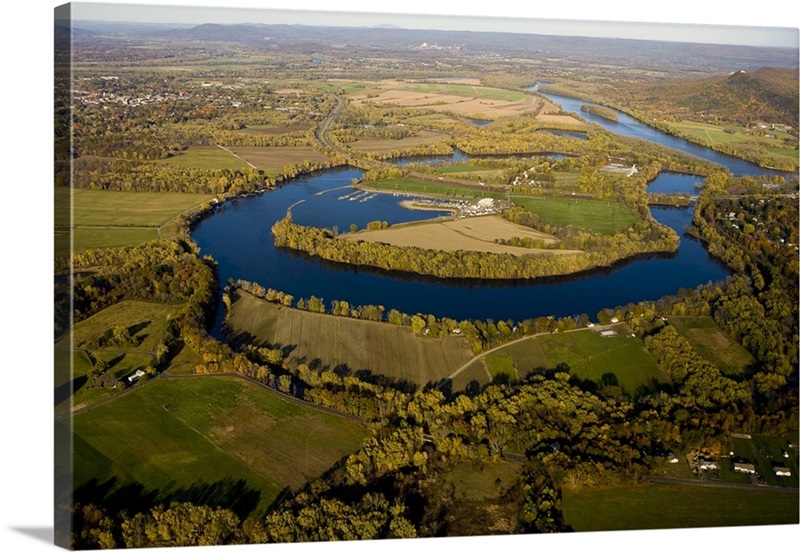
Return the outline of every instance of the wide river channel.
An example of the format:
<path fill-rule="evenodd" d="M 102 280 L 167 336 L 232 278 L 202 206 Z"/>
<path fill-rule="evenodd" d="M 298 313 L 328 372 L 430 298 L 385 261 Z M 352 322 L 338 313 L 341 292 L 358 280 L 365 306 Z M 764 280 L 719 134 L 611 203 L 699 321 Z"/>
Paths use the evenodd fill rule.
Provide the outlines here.
<path fill-rule="evenodd" d="M 320 297 L 329 305 L 332 299 L 346 300 L 352 305 L 374 304 L 412 314 L 422 313 L 457 319 L 523 320 L 544 315 L 565 316 L 586 313 L 593 319 L 601 309 L 646 300 L 655 300 L 678 290 L 724 279 L 730 271 L 708 254 L 701 243 L 683 232 L 690 225 L 693 207 L 681 208 L 651 207 L 653 218 L 677 231 L 682 238 L 678 251 L 670 255 L 650 255 L 623 262 L 614 267 L 563 278 L 508 281 L 441 280 L 332 263 L 275 248 L 270 229 L 293 204 L 293 220 L 299 224 L 348 230 L 352 223 L 363 229 L 369 221 L 380 220 L 394 223 L 433 218 L 444 213 L 407 210 L 398 204 L 404 198 L 388 194 L 369 194 L 351 189 L 352 180 L 362 175 L 358 169 L 331 169 L 298 179 L 280 188 L 262 194 L 226 202 L 211 216 L 199 223 L 192 234 L 203 255 L 211 255 L 218 263 L 218 276 L 223 285 L 229 278 L 253 281 L 300 298 Z M 736 175 L 787 174 L 771 171 L 664 134 L 618 112 L 619 121 L 615 123 L 579 110 L 584 101 L 548 94 L 553 103 L 622 135 L 645 139 L 688 152 L 724 166 Z M 692 192 L 699 177 L 662 173 L 648 188 L 654 192 Z M 221 307 L 212 333 L 220 337 Z"/>

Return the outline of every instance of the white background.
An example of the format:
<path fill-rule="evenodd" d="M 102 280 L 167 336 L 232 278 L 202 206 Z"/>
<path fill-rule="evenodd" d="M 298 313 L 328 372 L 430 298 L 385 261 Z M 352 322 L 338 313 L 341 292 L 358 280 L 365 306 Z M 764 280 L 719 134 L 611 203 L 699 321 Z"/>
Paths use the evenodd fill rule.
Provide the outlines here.
<path fill-rule="evenodd" d="M 0 306 L 2 425 L 0 550 L 12 552 L 52 550 L 52 396 L 52 289 L 52 9 L 61 2 L 14 0 L 5 4 L 1 35 L 3 66 L 0 81 L 2 116 L 2 201 L 0 215 L 4 259 L 0 269 L 3 293 Z M 676 551 L 686 548 L 708 550 L 785 549 L 798 539 L 800 526 L 535 536 L 300 545 L 255 545 L 242 550 L 289 551 L 399 550 L 432 551 L 445 546 L 469 550 L 501 547 L 507 550 L 551 549 L 566 550 L 630 549 Z M 463 15 L 750 25 L 798 28 L 798 15 L 792 1 L 750 2 L 675 0 L 657 3 L 629 2 L 623 0 L 555 2 L 528 0 L 494 0 L 483 2 L 459 1 L 458 14 Z M 235 7 L 415 13 L 453 14 L 457 3 L 440 0 L 407 0 L 395 3 L 357 0 L 321 1 L 230 0 Z M 172 0 L 163 4 L 217 6 L 229 4 L 220 0 Z M 228 547 L 211 547 L 204 550 L 232 550 Z"/>

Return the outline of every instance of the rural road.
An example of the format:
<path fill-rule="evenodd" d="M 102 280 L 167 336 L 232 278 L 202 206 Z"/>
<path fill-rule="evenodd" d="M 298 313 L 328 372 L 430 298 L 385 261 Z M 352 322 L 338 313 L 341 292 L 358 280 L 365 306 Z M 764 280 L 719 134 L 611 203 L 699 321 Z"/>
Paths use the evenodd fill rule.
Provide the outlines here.
<path fill-rule="evenodd" d="M 334 99 L 336 103 L 327 117 L 319 126 L 315 132 L 315 136 L 320 143 L 342 155 L 350 157 L 350 153 L 333 144 L 328 137 L 328 131 L 341 110 L 344 106 L 344 101 L 337 95 L 333 95 Z"/>
<path fill-rule="evenodd" d="M 552 332 L 542 332 L 525 336 L 519 339 L 515 339 L 503 344 L 483 352 L 469 360 L 448 376 L 440 385 L 440 387 L 444 385 L 444 381 L 452 380 L 460 373 L 468 368 L 474 363 L 482 359 L 488 355 L 502 349 L 519 343 L 523 341 L 535 338 L 544 335 L 550 335 Z M 603 329 L 612 328 L 615 324 L 611 324 L 606 326 L 597 325 L 592 328 L 595 332 Z M 567 333 L 579 331 L 587 331 L 590 329 L 582 327 L 564 331 L 560 333 Z"/>

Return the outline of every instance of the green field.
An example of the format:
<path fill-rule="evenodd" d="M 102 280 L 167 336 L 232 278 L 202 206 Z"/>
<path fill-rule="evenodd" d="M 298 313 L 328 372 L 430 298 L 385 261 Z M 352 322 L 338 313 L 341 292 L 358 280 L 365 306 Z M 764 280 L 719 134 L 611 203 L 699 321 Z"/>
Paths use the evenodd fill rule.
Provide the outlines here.
<path fill-rule="evenodd" d="M 721 332 L 711 317 L 670 317 L 670 322 L 687 341 L 691 344 L 695 351 L 725 374 L 731 376 L 743 376 L 747 367 L 756 361 L 747 350 Z"/>
<path fill-rule="evenodd" d="M 484 363 L 493 381 L 497 376 L 502 376 L 510 381 L 514 381 L 518 379 L 519 375 L 515 366 L 513 358 L 505 350 L 490 354 L 483 358 Z"/>
<path fill-rule="evenodd" d="M 371 182 L 373 181 L 362 183 L 363 187 L 380 190 L 387 190 L 408 193 L 431 194 L 452 197 L 473 197 L 480 198 L 487 197 L 501 199 L 505 197 L 505 194 L 501 192 L 493 192 L 481 190 L 474 187 L 460 186 L 455 186 L 451 184 L 442 184 L 405 178 L 398 178 Z"/>
<path fill-rule="evenodd" d="M 614 374 L 620 387 L 632 396 L 638 389 L 651 387 L 654 380 L 663 384 L 669 381 L 639 339 L 621 335 L 605 338 L 591 329 L 555 334 L 546 334 L 513 342 L 487 354 L 480 362 L 476 362 L 453 378 L 452 386 L 455 391 L 463 390 L 473 379 L 482 385 L 498 374 L 508 374 L 512 379 L 523 378 L 532 372 L 543 368 L 554 369 L 561 363 L 567 363 L 570 367 L 570 374 L 600 384 L 604 374 Z"/>
<path fill-rule="evenodd" d="M 200 377 L 151 382 L 110 402 L 75 416 L 75 488 L 94 480 L 101 484 L 116 477 L 118 487 L 141 484 L 141 493 L 153 493 L 161 500 L 183 496 L 202 501 L 224 480 L 243 483 L 246 490 L 228 498 L 247 514 L 261 515 L 284 487 L 297 489 L 307 481 L 320 475 L 342 457 L 356 450 L 367 433 L 358 423 L 343 417 L 317 411 L 275 395 L 249 382 L 223 377 Z"/>
<path fill-rule="evenodd" d="M 484 362 L 476 361 L 453 377 L 451 382 L 452 390 L 456 392 L 463 391 L 473 381 L 482 386 L 490 383 L 491 379 L 485 363 Z"/>
<path fill-rule="evenodd" d="M 156 163 L 166 164 L 189 168 L 206 169 L 219 169 L 242 170 L 249 168 L 246 163 L 228 151 L 216 146 L 191 146 L 191 147 L 168 158 L 156 161 Z"/>
<path fill-rule="evenodd" d="M 54 221 L 57 227 L 65 228 L 73 225 L 75 252 L 93 248 L 116 247 L 141 243 L 158 237 L 158 228 L 179 214 L 215 196 L 207 194 L 190 194 L 167 192 L 126 192 L 79 189 L 72 190 L 66 187 L 57 187 L 55 191 L 55 201 L 63 205 L 69 204 L 71 194 L 73 209 L 72 222 L 67 218 L 69 214 L 68 210 L 57 210 L 59 217 Z M 69 235 L 66 231 L 57 233 L 55 246 L 57 252 L 65 252 L 69 250 Z"/>
<path fill-rule="evenodd" d="M 506 534 L 513 531 L 516 517 L 516 504 L 512 501 L 504 501 L 501 497 L 516 483 L 521 464 L 505 461 L 497 462 L 469 462 L 456 465 L 447 475 L 447 483 L 453 486 L 453 519 L 448 528 L 448 536 L 469 535 Z"/>
<path fill-rule="evenodd" d="M 436 168 L 435 172 L 439 174 L 456 176 L 463 175 L 471 179 L 475 179 L 480 178 L 488 181 L 494 179 L 502 179 L 505 171 L 502 169 L 497 169 L 467 164 L 460 164 L 458 165 L 449 165 Z"/>
<path fill-rule="evenodd" d="M 623 231 L 639 220 L 638 216 L 628 208 L 620 204 L 595 200 L 566 198 L 512 196 L 514 203 L 540 216 L 544 222 L 561 226 L 574 226 L 606 235 L 611 235 Z"/>
<path fill-rule="evenodd" d="M 523 377 L 534 370 L 551 366 L 544 351 L 540 338 L 534 338 L 532 339 L 524 339 L 510 344 L 499 351 L 494 353 L 490 353 L 487 358 L 503 355 L 509 357 L 513 363 L 519 377 Z"/>
<path fill-rule="evenodd" d="M 584 379 L 600 382 L 603 374 L 612 373 L 616 376 L 619 384 L 627 393 L 632 394 L 641 387 L 650 387 L 654 379 L 662 384 L 668 380 L 639 339 L 621 335 L 610 337 L 603 337 L 597 332 L 588 330 L 565 333 L 545 335 L 538 338 L 548 361 L 548 366 L 553 368 L 563 361 L 570 366 L 570 373 Z"/>
<path fill-rule="evenodd" d="M 441 83 L 443 84 L 431 83 L 429 84 L 411 84 L 402 86 L 402 89 L 420 93 L 431 94 L 442 94 L 473 98 L 508 101 L 509 102 L 515 102 L 531 97 L 525 93 L 516 91 L 463 84 Z"/>
<path fill-rule="evenodd" d="M 745 134 L 743 126 L 736 124 L 722 126 L 692 121 L 681 121 L 670 125 L 676 132 L 712 146 L 743 142 L 749 142 L 758 144 L 767 149 L 771 154 L 792 159 L 796 164 L 798 160 L 798 150 L 784 147 L 783 139 L 791 139 L 796 143 L 797 139 L 785 131 L 777 130 L 764 130 L 765 133 L 775 137 L 773 138 L 751 134 Z"/>
<path fill-rule="evenodd" d="M 592 531 L 685 528 L 750 525 L 798 524 L 798 495 L 793 492 L 779 492 L 755 489 L 733 489 L 684 485 L 648 484 L 644 485 L 606 489 L 588 489 L 573 493 L 565 490 L 563 494 L 563 509 L 565 520 L 575 531 Z"/>
<path fill-rule="evenodd" d="M 409 327 L 316 313 L 275 305 L 242 292 L 239 299 L 232 305 L 228 321 L 233 342 L 243 341 L 292 349 L 287 358 L 289 362 L 330 369 L 344 366 L 353 372 L 364 370 L 420 385 L 446 377 L 472 356 L 466 340 L 458 335 L 436 338 L 416 337 Z"/>
<path fill-rule="evenodd" d="M 55 385 L 59 387 L 73 381 L 76 388 L 72 402 L 75 407 L 91 404 L 115 395 L 118 391 L 88 386 L 87 376 L 93 367 L 87 352 L 97 359 L 107 362 L 116 379 L 121 379 L 139 369 L 143 369 L 150 365 L 156 347 L 163 337 L 168 320 L 181 306 L 140 301 L 121 301 L 76 324 L 73 329 L 74 350 L 70 353 L 70 341 L 64 337 L 56 343 L 55 350 L 59 360 L 56 364 Z M 107 346 L 97 347 L 93 342 L 117 325 L 124 325 L 138 342 L 127 347 Z M 56 408 L 57 415 L 65 413 L 71 405 L 65 400 L 69 395 L 64 389 Z M 188 349 L 183 351 L 171 362 L 179 366 L 183 361 L 195 363 L 188 357 L 192 354 Z M 72 367 L 70 373 L 70 354 L 72 358 Z"/>

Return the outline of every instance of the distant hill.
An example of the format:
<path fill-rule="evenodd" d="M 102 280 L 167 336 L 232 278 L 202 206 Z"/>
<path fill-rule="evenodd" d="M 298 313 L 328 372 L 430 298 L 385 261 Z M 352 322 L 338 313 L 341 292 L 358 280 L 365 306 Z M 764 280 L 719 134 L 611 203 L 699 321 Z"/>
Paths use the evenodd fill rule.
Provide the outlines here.
<path fill-rule="evenodd" d="M 372 27 L 328 27 L 293 24 L 203 24 L 188 28 L 176 28 L 172 25 L 116 26 L 107 23 L 93 27 L 81 22 L 81 28 L 119 34 L 129 37 L 136 31 L 141 38 L 174 39 L 176 45 L 183 41 L 195 44 L 209 43 L 236 43 L 264 49 L 280 48 L 288 52 L 305 52 L 320 46 L 354 53 L 391 50 L 413 53 L 424 43 L 442 46 L 441 52 L 457 51 L 464 55 L 479 55 L 487 53 L 523 58 L 556 60 L 561 63 L 584 63 L 587 59 L 599 64 L 624 64 L 659 70 L 673 69 L 714 71 L 753 70 L 763 66 L 797 67 L 797 51 L 790 48 L 768 48 L 639 40 L 544 35 L 501 32 L 451 31 L 394 28 L 385 24 Z M 435 55 L 428 49 L 424 55 Z"/>
<path fill-rule="evenodd" d="M 796 69 L 765 67 L 754 71 L 737 71 L 731 74 L 681 82 L 655 82 L 624 87 L 624 93 L 632 94 L 632 103 L 645 102 L 652 109 L 656 108 L 664 112 L 688 119 L 715 118 L 745 124 L 760 120 L 788 124 L 798 128 L 798 112 L 800 108 L 800 72 Z"/>

